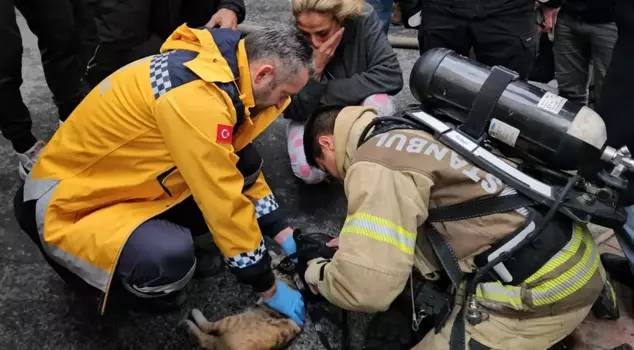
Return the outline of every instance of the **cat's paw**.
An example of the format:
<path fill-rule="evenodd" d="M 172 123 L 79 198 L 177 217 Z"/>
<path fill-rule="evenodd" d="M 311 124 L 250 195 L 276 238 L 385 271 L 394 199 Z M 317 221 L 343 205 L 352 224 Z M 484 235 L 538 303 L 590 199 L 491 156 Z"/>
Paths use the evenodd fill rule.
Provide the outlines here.
<path fill-rule="evenodd" d="M 194 308 L 191 312 L 192 317 L 197 325 L 200 326 L 203 324 L 209 323 L 208 322 L 208 321 L 200 310 Z"/>

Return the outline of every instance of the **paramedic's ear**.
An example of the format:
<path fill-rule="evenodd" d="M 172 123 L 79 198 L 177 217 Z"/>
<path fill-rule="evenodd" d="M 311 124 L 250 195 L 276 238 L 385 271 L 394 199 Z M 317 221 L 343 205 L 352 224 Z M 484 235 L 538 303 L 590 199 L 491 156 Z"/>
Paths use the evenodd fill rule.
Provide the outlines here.
<path fill-rule="evenodd" d="M 267 83 L 273 80 L 273 73 L 274 69 L 272 65 L 268 64 L 262 64 L 257 67 L 254 68 L 256 68 L 254 78 L 254 82 L 258 84 Z"/>

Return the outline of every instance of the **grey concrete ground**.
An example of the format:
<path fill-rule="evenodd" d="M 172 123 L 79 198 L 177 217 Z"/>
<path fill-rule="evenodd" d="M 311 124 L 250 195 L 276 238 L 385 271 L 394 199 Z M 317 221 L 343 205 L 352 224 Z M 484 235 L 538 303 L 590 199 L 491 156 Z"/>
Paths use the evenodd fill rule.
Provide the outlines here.
<path fill-rule="evenodd" d="M 241 311 L 255 301 L 255 295 L 237 283 L 228 272 L 204 281 L 194 281 L 187 287 L 190 297 L 186 306 L 179 312 L 163 315 L 152 315 L 123 312 L 112 307 L 104 317 L 98 316 L 95 304 L 70 292 L 44 261 L 33 244 L 19 229 L 13 215 L 12 205 L 13 195 L 21 182 L 15 167 L 17 161 L 8 142 L 0 138 L 0 349 L 187 349 L 191 347 L 185 331 L 178 323 L 192 307 L 200 308 L 212 320 Z M 265 161 L 265 171 L 278 199 L 287 210 L 294 225 L 305 230 L 320 231 L 336 234 L 345 214 L 345 203 L 340 185 L 306 186 L 292 178 L 284 139 L 285 121 L 279 120 L 256 141 Z M 24 42 L 23 74 L 24 82 L 22 89 L 24 100 L 32 114 L 35 134 L 46 141 L 52 135 L 57 124 L 56 113 L 41 67 L 37 41 L 20 17 L 20 25 Z M 288 0 L 247 0 L 247 24 L 275 25 L 290 19 Z M 307 324 L 306 331 L 292 344 L 291 349 L 322 349 L 312 326 Z M 418 56 L 417 51 L 398 50 L 398 55 L 407 82 L 411 67 Z M 359 345 L 367 315 L 351 315 L 351 325 L 355 348 Z M 406 89 L 396 97 L 400 107 L 415 101 Z M 340 331 L 330 326 L 329 333 L 335 345 Z M 414 32 L 393 28 L 395 34 L 415 36 Z"/>

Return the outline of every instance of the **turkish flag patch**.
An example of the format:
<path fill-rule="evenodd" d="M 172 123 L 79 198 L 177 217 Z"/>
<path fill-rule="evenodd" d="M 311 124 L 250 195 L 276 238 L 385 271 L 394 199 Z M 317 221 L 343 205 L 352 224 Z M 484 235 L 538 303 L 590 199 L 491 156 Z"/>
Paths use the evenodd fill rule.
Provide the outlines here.
<path fill-rule="evenodd" d="M 217 130 L 217 140 L 215 140 L 219 143 L 231 143 L 232 141 L 233 127 L 234 126 L 228 125 L 219 124 Z"/>

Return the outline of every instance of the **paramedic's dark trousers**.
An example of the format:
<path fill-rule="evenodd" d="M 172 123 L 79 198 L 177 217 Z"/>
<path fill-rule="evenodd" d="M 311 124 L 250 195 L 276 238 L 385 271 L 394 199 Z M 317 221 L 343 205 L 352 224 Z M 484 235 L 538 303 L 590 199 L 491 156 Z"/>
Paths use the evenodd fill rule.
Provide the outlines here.
<path fill-rule="evenodd" d="M 77 36 L 78 31 L 74 23 L 73 1 L 85 1 L 81 0 L 1 0 L 0 5 L 0 35 L 2 46 L 0 50 L 0 118 L 0 133 L 10 141 L 17 152 L 22 153 L 32 147 L 36 141 L 31 131 L 32 123 L 30 113 L 23 101 L 20 91 L 22 81 L 22 56 L 23 50 L 21 33 L 17 24 L 15 8 L 17 8 L 25 19 L 30 29 L 37 37 L 45 78 L 58 107 L 60 119 L 64 121 L 81 100 L 81 79 L 84 69 L 81 58 L 77 55 L 81 49 L 81 42 Z"/>
<path fill-rule="evenodd" d="M 161 217 L 149 220 L 138 227 L 130 236 L 122 251 L 115 272 L 115 288 L 121 288 L 137 297 L 160 296 L 183 288 L 192 277 L 196 260 L 194 252 L 193 235 L 205 233 L 209 234 L 201 214 L 191 197 Z M 93 288 L 88 286 L 84 281 L 50 258 L 46 253 L 40 239 L 35 221 L 35 201 L 23 202 L 23 187 L 20 187 L 15 197 L 14 206 L 16 217 L 20 226 L 38 247 L 49 264 L 64 281 L 72 287 L 78 290 L 96 292 Z M 189 225 L 185 226 L 178 225 L 183 221 L 188 221 Z M 170 221 L 173 216 L 177 223 Z M 201 216 L 196 218 L 196 212 Z"/>
<path fill-rule="evenodd" d="M 537 28 L 534 11 L 523 11 L 480 18 L 468 18 L 455 15 L 444 9 L 428 6 L 422 10 L 422 20 L 418 36 L 421 54 L 432 48 L 444 47 L 455 51 L 468 58 L 472 46 L 477 60 L 488 66 L 501 65 L 519 73 L 522 78 L 526 78 L 531 70 L 535 59 L 537 46 Z"/>
<path fill-rule="evenodd" d="M 162 214 L 145 222 L 133 231 L 122 250 L 115 270 L 114 287 L 138 297 L 143 298 L 166 295 L 181 289 L 192 279 L 196 265 L 196 258 L 194 244 L 194 236 L 209 235 L 209 230 L 201 212 L 192 196 L 189 198 Z M 95 290 L 78 277 L 54 261 L 46 254 L 39 235 L 35 221 L 35 209 L 36 201 L 23 202 L 23 187 L 20 187 L 14 199 L 14 211 L 20 226 L 39 248 L 47 261 L 66 283 L 79 290 Z M 261 159 L 252 143 L 236 154 L 241 158 L 237 166 L 245 178 L 253 177 L 253 173 L 260 171 Z"/>

